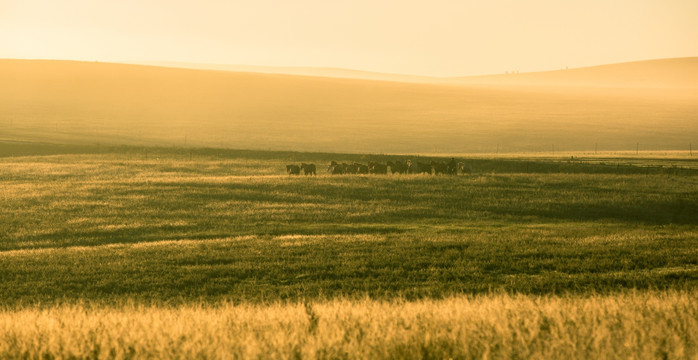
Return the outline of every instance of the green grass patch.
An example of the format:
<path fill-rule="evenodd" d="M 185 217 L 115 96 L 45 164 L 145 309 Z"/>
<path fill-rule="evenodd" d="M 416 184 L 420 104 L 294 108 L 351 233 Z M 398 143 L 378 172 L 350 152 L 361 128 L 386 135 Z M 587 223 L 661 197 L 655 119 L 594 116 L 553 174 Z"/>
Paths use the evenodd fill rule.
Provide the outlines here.
<path fill-rule="evenodd" d="M 260 302 L 282 300 L 369 296 L 382 299 L 438 297 L 500 290 L 533 294 L 609 292 L 625 289 L 694 289 L 698 281 L 698 197 L 696 176 L 690 167 L 657 166 L 656 158 L 650 171 L 636 158 L 633 164 L 611 166 L 564 159 L 460 159 L 474 163 L 474 174 L 457 176 L 367 175 L 292 177 L 285 174 L 285 163 L 316 162 L 321 170 L 330 160 L 363 162 L 401 157 L 222 150 L 118 147 L 102 149 L 95 153 L 0 158 L 0 240 L 0 299 L 7 304 L 85 299 L 111 302 L 127 297 L 143 301 L 170 302 L 229 299 Z"/>

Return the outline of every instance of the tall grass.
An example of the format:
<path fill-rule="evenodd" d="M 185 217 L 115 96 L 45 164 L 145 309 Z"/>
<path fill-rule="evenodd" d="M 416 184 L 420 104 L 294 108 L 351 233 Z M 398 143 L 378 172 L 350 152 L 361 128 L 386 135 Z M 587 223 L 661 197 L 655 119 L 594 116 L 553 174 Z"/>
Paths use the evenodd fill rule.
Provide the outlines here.
<path fill-rule="evenodd" d="M 577 359 L 610 358 L 652 359 L 656 358 L 695 359 L 698 355 L 698 311 L 697 292 L 633 292 L 607 296 L 553 296 L 493 295 L 469 297 L 460 296 L 440 300 L 404 301 L 340 300 L 306 303 L 279 303 L 264 305 L 221 303 L 164 307 L 129 304 L 108 307 L 88 304 L 68 304 L 0 311 L 0 358 L 244 358 L 307 358 L 436 359 L 453 358 L 532 359 L 555 358 Z"/>

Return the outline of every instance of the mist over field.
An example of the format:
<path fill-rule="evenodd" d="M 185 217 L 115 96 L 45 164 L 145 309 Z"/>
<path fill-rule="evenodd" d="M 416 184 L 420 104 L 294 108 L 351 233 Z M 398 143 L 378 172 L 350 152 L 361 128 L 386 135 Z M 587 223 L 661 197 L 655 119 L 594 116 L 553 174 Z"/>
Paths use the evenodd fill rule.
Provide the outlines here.
<path fill-rule="evenodd" d="M 206 146 L 247 149 L 377 153 L 463 153 L 652 150 L 687 150 L 698 132 L 698 57 L 631 63 L 555 72 L 464 78 L 425 78 L 419 83 L 328 77 L 185 69 L 89 62 L 25 60 L 0 60 L 0 140 L 93 144 L 130 144 L 176 146 Z M 332 71 L 318 73 L 333 76 Z"/>

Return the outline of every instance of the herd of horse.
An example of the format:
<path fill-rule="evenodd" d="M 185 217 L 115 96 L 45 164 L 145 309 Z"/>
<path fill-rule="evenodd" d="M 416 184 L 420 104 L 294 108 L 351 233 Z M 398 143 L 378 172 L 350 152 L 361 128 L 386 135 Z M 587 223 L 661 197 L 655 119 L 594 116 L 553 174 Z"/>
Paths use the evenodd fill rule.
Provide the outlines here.
<path fill-rule="evenodd" d="M 349 164 L 332 161 L 327 170 L 331 174 L 335 175 L 350 174 L 388 174 L 389 170 L 391 174 L 423 174 L 446 175 L 468 174 L 472 172 L 472 165 L 461 162 L 456 162 L 454 158 L 449 162 L 439 162 L 435 161 L 425 162 L 414 162 L 410 160 L 404 161 L 389 161 L 385 163 L 369 162 L 368 164 L 354 163 Z M 300 175 L 301 171 L 305 175 L 316 175 L 316 165 L 303 163 L 300 166 L 293 164 L 285 166 L 289 175 Z"/>

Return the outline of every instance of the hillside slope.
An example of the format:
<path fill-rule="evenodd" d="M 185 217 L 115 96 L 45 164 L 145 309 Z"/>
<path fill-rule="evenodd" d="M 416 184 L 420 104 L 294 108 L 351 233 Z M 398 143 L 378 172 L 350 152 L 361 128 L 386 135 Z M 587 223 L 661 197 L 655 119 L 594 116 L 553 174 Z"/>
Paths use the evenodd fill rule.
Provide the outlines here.
<path fill-rule="evenodd" d="M 209 64 L 174 62 L 142 62 L 133 64 L 189 69 L 260 73 L 371 80 L 399 82 L 457 85 L 542 86 L 567 87 L 604 87 L 629 88 L 698 89 L 698 57 L 679 58 L 648 60 L 551 71 L 456 77 L 437 77 L 384 73 L 334 68 L 257 66 Z"/>
<path fill-rule="evenodd" d="M 564 70 L 541 72 L 452 78 L 448 80 L 463 84 L 514 85 L 540 86 L 595 87 L 642 88 L 677 89 L 692 89 L 698 92 L 698 57 L 662 59 L 612 64 Z"/>
<path fill-rule="evenodd" d="M 398 82 L 427 83 L 437 83 L 449 79 L 424 76 L 410 75 L 387 73 L 374 72 L 339 68 L 319 67 L 291 67 L 269 66 L 239 65 L 212 64 L 198 63 L 173 62 L 154 61 L 150 62 L 134 62 L 130 64 L 187 69 L 224 71 L 235 72 L 244 72 L 266 74 L 276 74 L 321 77 L 372 80 Z"/>
<path fill-rule="evenodd" d="M 695 92 L 681 88 L 656 90 L 579 88 L 575 87 L 475 86 L 460 86 L 198 70 L 86 62 L 24 60 L 0 60 L 0 139 L 11 140 L 80 143 L 109 143 L 212 146 L 236 148 L 317 151 L 398 153 L 526 151 L 575 150 L 612 150 L 644 149 L 686 149 L 690 142 L 698 143 L 698 97 Z"/>

